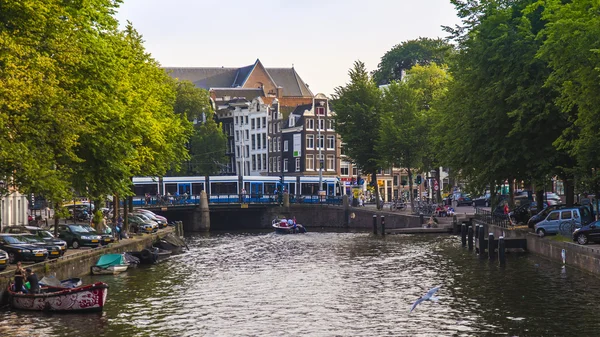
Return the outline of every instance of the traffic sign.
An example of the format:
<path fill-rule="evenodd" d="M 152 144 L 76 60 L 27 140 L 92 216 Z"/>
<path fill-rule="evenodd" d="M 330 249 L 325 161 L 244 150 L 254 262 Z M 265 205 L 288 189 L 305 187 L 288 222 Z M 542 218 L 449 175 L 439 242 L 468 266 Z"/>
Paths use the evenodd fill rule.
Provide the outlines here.
<path fill-rule="evenodd" d="M 439 188 L 437 184 L 434 185 L 434 190 L 437 191 L 438 191 Z"/>

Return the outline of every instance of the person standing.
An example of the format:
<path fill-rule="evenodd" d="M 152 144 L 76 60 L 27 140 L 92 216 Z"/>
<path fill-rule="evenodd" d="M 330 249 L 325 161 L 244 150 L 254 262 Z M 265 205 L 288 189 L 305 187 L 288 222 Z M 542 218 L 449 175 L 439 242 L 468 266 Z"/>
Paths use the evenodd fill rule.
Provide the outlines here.
<path fill-rule="evenodd" d="M 36 274 L 29 268 L 27 268 L 26 271 L 27 278 L 26 279 L 29 283 L 30 284 L 29 291 L 27 292 L 35 294 L 39 293 L 40 289 L 39 285 L 39 281 Z"/>
<path fill-rule="evenodd" d="M 20 260 L 18 263 L 17 261 L 17 265 L 14 276 L 14 291 L 18 293 L 22 292 L 23 290 L 24 281 L 25 277 L 25 271 L 22 267 Z"/>

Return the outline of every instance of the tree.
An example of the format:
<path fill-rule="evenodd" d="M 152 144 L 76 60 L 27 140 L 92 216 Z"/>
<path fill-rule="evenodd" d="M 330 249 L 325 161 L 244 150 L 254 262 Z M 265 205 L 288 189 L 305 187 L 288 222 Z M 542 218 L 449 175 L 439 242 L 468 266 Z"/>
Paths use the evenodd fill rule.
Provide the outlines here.
<path fill-rule="evenodd" d="M 409 70 L 416 65 L 427 65 L 431 63 L 444 64 L 447 58 L 452 51 L 452 46 L 440 38 L 434 39 L 421 37 L 417 39 L 403 42 L 395 46 L 382 57 L 377 69 L 373 74 L 374 81 L 378 84 L 387 84 L 395 80 L 401 80 L 404 72 Z"/>
<path fill-rule="evenodd" d="M 333 107 L 336 112 L 335 122 L 337 131 L 343 140 L 345 149 L 348 156 L 360 169 L 363 173 L 372 175 L 372 183 L 377 184 L 377 172 L 380 167 L 380 157 L 376 149 L 377 140 L 379 133 L 381 112 L 380 108 L 381 102 L 381 92 L 368 73 L 363 62 L 356 61 L 353 68 L 349 71 L 350 83 L 336 88 L 332 101 Z M 379 189 L 375 187 L 376 199 L 379 200 Z M 379 202 L 376 207 L 380 207 Z"/>
<path fill-rule="evenodd" d="M 197 87 L 192 83 L 188 81 L 175 81 L 176 99 L 174 107 L 174 113 L 185 116 L 190 122 L 195 120 L 200 121 L 207 119 L 209 114 L 212 110 L 210 103 L 210 96 L 208 91 Z"/>
<path fill-rule="evenodd" d="M 195 131 L 190 140 L 190 152 L 191 158 L 188 173 L 192 175 L 213 175 L 217 174 L 228 160 L 228 157 L 224 155 L 227 151 L 227 136 L 223 133 L 222 128 L 220 123 L 216 123 L 212 117 L 207 119 L 205 123 L 197 124 Z"/>

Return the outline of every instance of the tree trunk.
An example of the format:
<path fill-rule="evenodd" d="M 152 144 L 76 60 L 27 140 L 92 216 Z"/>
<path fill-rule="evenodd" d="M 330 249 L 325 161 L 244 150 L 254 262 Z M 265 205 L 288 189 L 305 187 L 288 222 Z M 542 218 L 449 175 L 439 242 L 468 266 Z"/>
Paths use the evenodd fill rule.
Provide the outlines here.
<path fill-rule="evenodd" d="M 509 184 L 509 205 L 510 209 L 514 209 L 515 205 L 515 195 L 514 180 L 513 178 L 509 178 L 508 182 Z"/>
<path fill-rule="evenodd" d="M 127 233 L 129 229 L 128 214 L 129 212 L 128 207 L 127 198 L 124 199 L 123 210 L 124 216 L 123 228 L 121 229 L 123 233 Z"/>
<path fill-rule="evenodd" d="M 568 207 L 572 207 L 574 203 L 574 193 L 575 187 L 573 181 L 573 176 L 569 176 L 564 180 L 565 186 L 566 200 L 566 204 Z"/>
<path fill-rule="evenodd" d="M 380 204 L 379 188 L 377 180 L 377 175 L 378 174 L 374 173 L 372 175 L 372 180 L 374 183 L 375 188 L 375 192 L 376 206 L 378 210 L 382 208 Z"/>
<path fill-rule="evenodd" d="M 442 200 L 441 191 L 441 183 L 440 179 L 441 171 L 439 167 L 437 167 L 436 170 L 436 179 L 438 188 L 436 192 L 436 203 L 440 204 Z"/>
<path fill-rule="evenodd" d="M 414 210 L 414 205 L 413 186 L 413 179 L 412 172 L 410 168 L 407 169 L 409 188 L 409 197 L 411 206 L 411 210 Z"/>
<path fill-rule="evenodd" d="M 112 220 L 113 226 L 116 226 L 120 209 L 118 193 L 113 196 L 113 215 Z"/>
<path fill-rule="evenodd" d="M 58 238 L 58 231 L 59 219 L 58 212 L 62 205 L 61 203 L 57 203 L 56 205 L 55 203 L 54 216 L 54 232 L 53 234 L 55 238 Z"/>

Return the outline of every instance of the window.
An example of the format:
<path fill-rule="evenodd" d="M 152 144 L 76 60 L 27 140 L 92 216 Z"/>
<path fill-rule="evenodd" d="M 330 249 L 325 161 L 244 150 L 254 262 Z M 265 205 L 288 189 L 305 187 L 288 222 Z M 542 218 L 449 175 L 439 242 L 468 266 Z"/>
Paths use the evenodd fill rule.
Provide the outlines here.
<path fill-rule="evenodd" d="M 267 122 L 266 117 L 262 117 L 262 128 L 266 128 Z"/>
<path fill-rule="evenodd" d="M 266 170 L 267 166 L 267 156 L 266 154 L 262 154 L 262 163 L 263 163 L 262 165 L 264 170 Z"/>
<path fill-rule="evenodd" d="M 279 155 L 277 158 L 277 172 L 280 172 L 281 170 L 281 158 Z"/>
<path fill-rule="evenodd" d="M 269 123 L 268 131 L 269 133 L 273 133 L 273 123 Z"/>
<path fill-rule="evenodd" d="M 281 150 L 281 138 L 279 137 L 277 137 L 277 151 L 280 152 Z"/>
<path fill-rule="evenodd" d="M 562 211 L 561 214 L 561 219 L 571 219 L 571 211 Z"/>
<path fill-rule="evenodd" d="M 319 164 L 318 168 L 320 169 L 324 169 L 324 156 L 322 153 L 321 155 L 317 155 L 318 161 L 318 166 Z"/>
<path fill-rule="evenodd" d="M 237 126 L 238 122 L 238 118 L 240 117 L 236 116 L 235 119 L 235 123 Z"/>
<path fill-rule="evenodd" d="M 295 119 L 294 115 L 290 115 L 288 121 L 288 126 L 290 127 L 294 127 L 295 125 Z"/>
<path fill-rule="evenodd" d="M 267 147 L 267 140 L 266 133 L 264 133 L 262 134 L 263 144 L 263 148 L 266 149 Z"/>
<path fill-rule="evenodd" d="M 560 212 L 553 212 L 548 215 L 547 220 L 551 220 L 550 221 L 554 220 L 558 220 L 559 218 Z"/>
<path fill-rule="evenodd" d="M 316 110 L 316 115 L 319 115 L 324 116 L 325 114 L 325 108 L 323 107 L 317 107 Z"/>
<path fill-rule="evenodd" d="M 256 156 L 254 155 L 253 154 L 251 159 L 252 165 L 252 170 L 256 170 Z"/>
<path fill-rule="evenodd" d="M 284 159 L 283 164 L 283 170 L 284 172 L 288 172 L 288 159 L 286 159 L 288 158 Z"/>
<path fill-rule="evenodd" d="M 245 130 L 245 139 L 248 140 L 249 138 L 249 130 Z"/>
<path fill-rule="evenodd" d="M 240 140 L 239 136 L 239 132 L 237 129 L 235 132 L 235 138 L 236 140 Z"/>
<path fill-rule="evenodd" d="M 314 155 L 306 155 L 306 170 L 314 170 Z"/>
<path fill-rule="evenodd" d="M 335 149 L 335 136 L 327 136 L 327 149 Z"/>
<path fill-rule="evenodd" d="M 341 175 L 344 176 L 348 176 L 349 174 L 349 164 L 346 162 L 342 162 L 340 167 Z"/>
<path fill-rule="evenodd" d="M 324 119 L 318 119 L 317 131 L 318 130 L 326 130 L 324 129 L 325 121 Z"/>
<path fill-rule="evenodd" d="M 333 155 L 327 155 L 327 161 L 326 166 L 327 164 L 327 170 L 331 171 L 335 170 L 335 156 Z"/>
<path fill-rule="evenodd" d="M 295 170 L 296 172 L 300 172 L 300 158 L 298 157 L 296 158 L 295 159 Z"/>
<path fill-rule="evenodd" d="M 245 158 L 248 158 L 249 156 L 250 150 L 250 146 L 248 145 L 244 146 L 246 147 L 246 151 L 244 155 Z"/>
<path fill-rule="evenodd" d="M 270 139 L 269 142 L 269 152 L 273 152 L 273 148 L 272 145 L 273 143 Z"/>
<path fill-rule="evenodd" d="M 272 159 L 274 158 L 270 157 L 269 160 L 269 167 L 268 171 L 270 172 L 274 172 L 272 170 L 273 165 L 272 167 Z"/>
<path fill-rule="evenodd" d="M 288 141 L 286 141 L 288 140 L 284 141 L 284 150 L 282 151 L 287 152 L 288 150 Z"/>
<path fill-rule="evenodd" d="M 251 128 L 254 129 L 255 129 L 255 119 L 253 119 L 255 118 L 251 119 Z"/>
<path fill-rule="evenodd" d="M 235 152 L 236 157 L 240 157 L 240 146 L 236 146 L 236 154 Z"/>
<path fill-rule="evenodd" d="M 248 116 L 244 116 L 245 118 L 245 124 L 248 124 Z"/>
<path fill-rule="evenodd" d="M 353 166 L 352 175 L 354 176 L 358 176 L 358 168 L 354 167 Z"/>
<path fill-rule="evenodd" d="M 252 136 L 252 140 L 251 144 L 252 146 L 252 150 L 255 150 L 256 148 L 256 137 L 254 136 L 257 136 L 253 134 Z"/>
<path fill-rule="evenodd" d="M 321 136 L 318 136 L 317 148 L 324 148 L 324 143 L 325 143 L 324 139 L 324 135 L 319 135 Z"/>
<path fill-rule="evenodd" d="M 261 135 L 259 134 L 256 135 L 257 141 L 257 149 L 261 149 Z"/>
<path fill-rule="evenodd" d="M 314 119 L 306 119 L 306 130 L 314 130 Z"/>
<path fill-rule="evenodd" d="M 328 130 L 329 130 L 333 131 L 334 129 L 334 121 L 333 119 L 329 119 L 328 122 Z"/>
<path fill-rule="evenodd" d="M 314 135 L 307 135 L 306 138 L 306 148 L 309 149 L 313 149 L 314 147 Z"/>

